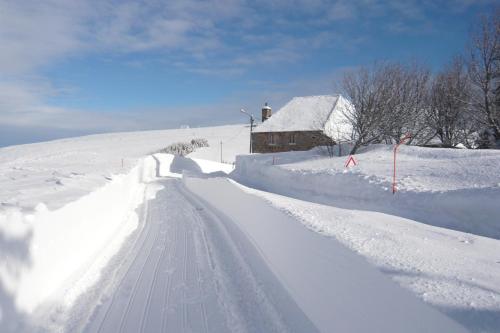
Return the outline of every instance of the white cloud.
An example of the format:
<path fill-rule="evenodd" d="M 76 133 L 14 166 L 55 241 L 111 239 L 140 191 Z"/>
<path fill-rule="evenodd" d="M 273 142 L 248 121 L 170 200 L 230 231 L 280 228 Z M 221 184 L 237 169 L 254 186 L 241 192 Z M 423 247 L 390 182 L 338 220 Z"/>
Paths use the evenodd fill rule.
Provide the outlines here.
<path fill-rule="evenodd" d="M 474 4 L 473 0 L 444 0 L 437 3 L 426 1 L 422 2 L 415 0 L 399 1 L 361 0 L 357 2 L 342 0 L 331 1 L 323 0 L 268 1 L 218 0 L 190 0 L 176 1 L 144 0 L 139 2 L 130 0 L 97 0 L 77 1 L 55 0 L 0 1 L 0 43 L 2 47 L 0 54 L 0 72 L 10 74 L 33 71 L 42 66 L 49 65 L 69 55 L 79 55 L 91 52 L 107 52 L 116 53 L 145 52 L 153 50 L 166 53 L 181 52 L 188 57 L 192 55 L 200 59 L 209 59 L 226 52 L 227 60 L 240 59 L 244 54 L 242 49 L 233 47 L 234 40 L 243 39 L 250 35 L 255 39 L 258 31 L 264 35 L 264 39 L 273 42 L 266 35 L 286 34 L 289 41 L 305 38 L 294 35 L 293 29 L 299 25 L 305 28 L 317 22 L 327 22 L 359 19 L 367 23 L 370 17 L 387 17 L 388 25 L 395 20 L 428 20 L 426 12 L 458 7 L 465 10 Z M 246 39 L 252 46 L 266 50 L 266 46 L 256 40 Z M 333 31 L 332 27 L 324 26 L 317 33 Z M 269 44 L 270 49 L 284 45 Z M 492 0 L 481 0 L 481 4 Z M 267 27 L 274 30 L 263 31 Z"/>
<path fill-rule="evenodd" d="M 88 10 L 86 6 L 77 4 L 66 5 L 71 2 L 61 1 L 28 1 L 0 1 L 0 44 L 2 48 L 0 55 L 0 72 L 6 74 L 16 74 L 22 72 L 30 72 L 38 67 L 50 63 L 82 48 L 83 44 L 82 38 L 85 33 L 85 27 L 81 24 Z"/>
<path fill-rule="evenodd" d="M 193 0 L 171 1 L 146 0 L 139 2 L 134 1 L 96 0 L 81 1 L 51 0 L 43 1 L 32 0 L 0 2 L 0 43 L 2 47 L 0 54 L 0 72 L 9 74 L 28 73 L 43 66 L 51 64 L 69 55 L 79 55 L 91 52 L 121 52 L 125 53 L 158 50 L 166 52 L 177 50 L 188 52 L 201 52 L 221 46 L 220 38 L 223 32 L 217 29 L 217 25 L 226 21 L 237 20 L 247 20 L 252 17 L 253 12 L 240 1 L 222 0 L 194 1 Z"/>
<path fill-rule="evenodd" d="M 195 1 L 170 2 L 147 0 L 141 2 L 105 0 L 105 1 L 28 0 L 24 1 L 0 1 L 0 44 L 2 48 L 0 55 L 0 104 L 0 124 L 10 126 L 35 126 L 68 129 L 110 130 L 121 129 L 135 129 L 142 126 L 152 126 L 146 123 L 140 124 L 131 114 L 122 114 L 118 117 L 103 113 L 59 107 L 47 102 L 50 97 L 56 96 L 61 92 L 40 76 L 41 70 L 69 56 L 80 56 L 95 52 L 105 54 L 139 52 L 158 50 L 165 52 L 180 50 L 188 53 L 195 59 L 203 59 L 207 50 L 212 50 L 220 45 L 216 24 L 217 20 L 230 19 L 241 14 L 241 4 L 237 1 L 214 0 L 201 2 Z"/>
<path fill-rule="evenodd" d="M 337 1 L 330 9 L 328 13 L 328 18 L 335 21 L 336 20 L 342 20 L 351 19 L 355 17 L 356 13 L 355 14 L 356 9 L 352 2 L 346 1 Z"/>
<path fill-rule="evenodd" d="M 49 96 L 53 96 L 59 93 L 57 89 L 55 89 L 46 81 L 33 78 L 28 82 L 21 81 L 11 82 L 0 82 L 0 125 L 7 126 L 21 127 L 25 126 L 30 127 L 37 126 L 45 128 L 98 130 L 126 128 L 131 129 L 135 128 L 135 123 L 129 119 L 121 118 L 112 118 L 106 114 L 87 112 L 54 106 L 51 106 L 44 101 Z"/>

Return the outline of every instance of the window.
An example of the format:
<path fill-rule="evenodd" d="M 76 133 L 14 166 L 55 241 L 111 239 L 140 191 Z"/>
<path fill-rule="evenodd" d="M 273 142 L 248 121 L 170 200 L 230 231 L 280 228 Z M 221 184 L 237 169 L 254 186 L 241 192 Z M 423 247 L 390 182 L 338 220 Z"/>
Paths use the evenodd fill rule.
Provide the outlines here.
<path fill-rule="evenodd" d="M 295 133 L 291 133 L 289 136 L 289 145 L 295 145 L 296 143 L 296 135 Z"/>
<path fill-rule="evenodd" d="M 269 137 L 268 142 L 269 140 L 269 145 L 276 145 L 276 138 L 274 134 L 273 133 L 269 133 Z"/>

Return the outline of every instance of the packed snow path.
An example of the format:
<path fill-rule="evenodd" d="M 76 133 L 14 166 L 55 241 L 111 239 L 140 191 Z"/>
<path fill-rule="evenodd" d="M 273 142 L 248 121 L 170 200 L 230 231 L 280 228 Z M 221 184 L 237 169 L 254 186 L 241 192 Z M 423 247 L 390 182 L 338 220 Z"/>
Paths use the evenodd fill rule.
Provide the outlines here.
<path fill-rule="evenodd" d="M 160 182 L 165 187 L 157 195 L 156 199 L 149 203 L 144 228 L 131 251 L 135 255 L 127 268 L 113 296 L 98 308 L 85 331 L 92 332 L 223 332 L 246 331 L 260 332 L 281 331 L 313 332 L 317 330 L 286 294 L 282 292 L 279 302 L 286 303 L 287 313 L 294 318 L 286 323 L 282 321 L 257 285 L 244 263 L 231 247 L 231 241 L 209 216 L 205 212 L 190 201 L 189 195 L 182 187 L 179 180 L 169 179 Z M 211 239 L 209 239 L 205 228 L 209 228 Z M 218 260 L 222 254 L 224 262 Z"/>
<path fill-rule="evenodd" d="M 147 202 L 141 229 L 125 246 L 128 254 L 120 256 L 123 260 L 112 270 L 114 274 L 103 279 L 100 301 L 89 307 L 80 307 L 81 311 L 76 317 L 86 318 L 83 331 L 88 332 L 362 332 L 370 331 L 391 332 L 466 332 L 460 326 L 399 287 L 368 264 L 364 259 L 341 245 L 335 240 L 310 231 L 297 221 L 273 207 L 260 198 L 245 192 L 226 178 L 189 177 L 182 179 L 178 173 L 175 178 L 161 178 L 156 182 L 162 186 L 155 199 Z M 171 163 L 170 172 L 199 172 L 191 160 L 178 158 Z M 157 176 L 162 174 L 158 158 Z"/>

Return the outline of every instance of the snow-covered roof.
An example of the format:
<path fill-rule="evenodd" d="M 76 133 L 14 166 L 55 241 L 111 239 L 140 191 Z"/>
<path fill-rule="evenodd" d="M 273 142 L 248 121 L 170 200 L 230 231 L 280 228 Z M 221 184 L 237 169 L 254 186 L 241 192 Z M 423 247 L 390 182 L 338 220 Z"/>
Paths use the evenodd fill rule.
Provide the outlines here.
<path fill-rule="evenodd" d="M 340 127 L 342 132 L 342 140 L 350 129 L 344 115 L 345 107 L 350 107 L 350 103 L 340 95 L 322 95 L 318 96 L 295 97 L 267 120 L 256 128 L 254 132 L 273 132 L 296 131 L 307 131 L 320 130 L 335 137 L 339 138 L 338 134 Z"/>

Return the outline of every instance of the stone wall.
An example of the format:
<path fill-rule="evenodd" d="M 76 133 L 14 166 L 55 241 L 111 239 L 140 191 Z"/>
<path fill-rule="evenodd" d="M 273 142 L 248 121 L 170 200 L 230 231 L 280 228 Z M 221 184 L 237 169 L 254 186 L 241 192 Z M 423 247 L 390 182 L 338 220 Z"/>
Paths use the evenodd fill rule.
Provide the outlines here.
<path fill-rule="evenodd" d="M 253 153 L 260 153 L 282 152 L 291 151 L 302 151 L 309 150 L 315 147 L 330 144 L 334 144 L 334 142 L 331 138 L 327 136 L 321 131 L 291 131 L 287 132 L 272 132 L 252 133 Z"/>

